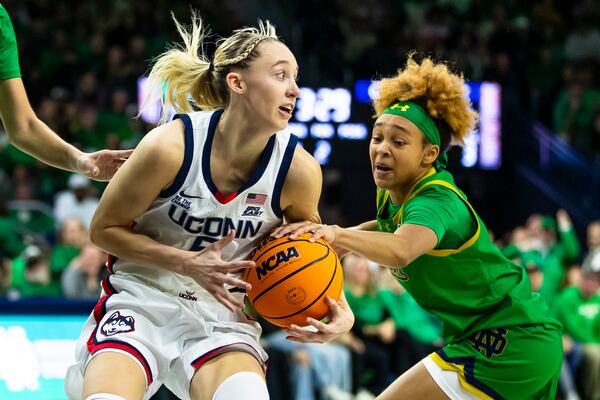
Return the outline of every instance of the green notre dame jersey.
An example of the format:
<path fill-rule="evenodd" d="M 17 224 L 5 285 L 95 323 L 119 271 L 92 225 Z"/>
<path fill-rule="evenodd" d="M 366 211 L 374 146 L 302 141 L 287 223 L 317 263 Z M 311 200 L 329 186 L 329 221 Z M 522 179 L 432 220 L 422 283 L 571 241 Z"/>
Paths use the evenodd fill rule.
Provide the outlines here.
<path fill-rule="evenodd" d="M 7 12 L 0 3 L 0 80 L 4 80 L 21 76 L 19 66 L 17 44 L 11 20 Z"/>
<path fill-rule="evenodd" d="M 388 190 L 377 189 L 377 213 L 378 231 L 394 232 L 400 224 L 416 224 L 430 227 L 438 236 L 438 244 L 435 249 L 421 256 L 404 268 L 393 270 L 394 275 L 421 307 L 436 316 L 444 325 L 443 337 L 447 344 L 467 339 L 477 331 L 502 327 L 541 324 L 561 325 L 550 316 L 548 308 L 540 296 L 532 293 L 529 281 L 524 269 L 506 258 L 492 242 L 485 226 L 463 194 L 455 185 L 451 174 L 446 171 L 437 172 L 432 168 L 427 175 L 414 185 L 403 204 L 393 205 Z"/>

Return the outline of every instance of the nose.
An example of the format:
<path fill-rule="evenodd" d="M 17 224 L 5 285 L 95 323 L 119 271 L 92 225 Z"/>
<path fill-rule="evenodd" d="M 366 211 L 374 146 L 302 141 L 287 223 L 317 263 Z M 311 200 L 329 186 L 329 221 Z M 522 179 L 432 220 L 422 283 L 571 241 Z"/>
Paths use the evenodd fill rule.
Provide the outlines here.
<path fill-rule="evenodd" d="M 390 154 L 390 148 L 386 141 L 384 140 L 379 143 L 373 145 L 375 153 L 381 156 L 386 156 Z"/>
<path fill-rule="evenodd" d="M 292 97 L 294 99 L 298 98 L 300 95 L 300 90 L 295 80 L 291 79 L 291 83 L 288 90 L 288 97 Z"/>

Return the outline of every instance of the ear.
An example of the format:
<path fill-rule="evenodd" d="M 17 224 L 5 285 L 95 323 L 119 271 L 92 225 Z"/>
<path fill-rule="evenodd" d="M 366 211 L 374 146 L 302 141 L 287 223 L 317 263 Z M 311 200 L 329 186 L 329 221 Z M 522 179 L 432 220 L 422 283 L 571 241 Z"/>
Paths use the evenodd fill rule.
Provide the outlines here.
<path fill-rule="evenodd" d="M 246 86 L 243 80 L 241 73 L 237 72 L 229 72 L 226 77 L 226 81 L 229 88 L 236 93 L 243 94 L 246 90 Z"/>
<path fill-rule="evenodd" d="M 425 147 L 422 162 L 425 164 L 433 164 L 437 158 L 440 153 L 440 148 L 438 145 L 428 144 Z"/>

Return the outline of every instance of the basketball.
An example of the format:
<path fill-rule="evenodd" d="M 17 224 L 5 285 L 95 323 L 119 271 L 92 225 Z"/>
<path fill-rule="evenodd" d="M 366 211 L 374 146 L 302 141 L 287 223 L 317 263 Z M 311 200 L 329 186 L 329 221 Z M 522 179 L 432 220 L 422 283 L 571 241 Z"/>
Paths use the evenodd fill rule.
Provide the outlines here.
<path fill-rule="evenodd" d="M 250 303 L 259 314 L 266 320 L 277 326 L 284 327 L 294 324 L 301 326 L 307 325 L 305 318 L 309 317 L 320 320 L 329 314 L 329 307 L 325 301 L 325 295 L 338 301 L 343 285 L 343 273 L 341 264 L 336 253 L 324 240 L 308 241 L 312 234 L 306 233 L 293 240 L 287 236 L 280 238 L 267 238 L 251 253 L 251 259 L 257 264 L 246 272 L 246 281 L 253 286 L 247 294 Z"/>

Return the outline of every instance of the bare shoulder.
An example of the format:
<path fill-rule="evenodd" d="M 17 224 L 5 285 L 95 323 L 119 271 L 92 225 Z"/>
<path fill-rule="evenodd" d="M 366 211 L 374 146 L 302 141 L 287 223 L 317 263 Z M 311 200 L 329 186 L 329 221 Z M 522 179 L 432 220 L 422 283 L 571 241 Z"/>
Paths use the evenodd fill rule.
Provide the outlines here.
<path fill-rule="evenodd" d="M 318 202 L 321 194 L 322 182 L 322 174 L 320 165 L 307 151 L 300 147 L 297 147 L 289 170 L 284 185 L 281 198 L 281 206 L 287 222 L 306 220 L 310 220 L 316 222 L 320 222 L 320 218 L 318 212 Z"/>
<path fill-rule="evenodd" d="M 306 188 L 306 186 L 313 186 L 317 185 L 320 189 L 322 181 L 322 175 L 321 166 L 314 157 L 307 152 L 304 148 L 298 146 L 295 150 L 285 184 L 285 189 L 300 188 L 298 189 Z"/>
<path fill-rule="evenodd" d="M 161 166 L 168 167 L 177 165 L 181 165 L 183 159 L 184 149 L 184 137 L 183 133 L 184 129 L 183 124 L 180 120 L 176 120 L 155 128 L 147 134 L 144 137 L 136 148 L 132 156 L 134 156 L 138 153 L 149 161 Z"/>
<path fill-rule="evenodd" d="M 176 120 L 155 128 L 144 136 L 130 157 L 119 170 L 109 185 L 116 186 L 123 190 L 122 186 L 141 179 L 148 188 L 159 190 L 170 185 L 183 163 L 184 155 L 184 129 L 182 121 Z"/>

